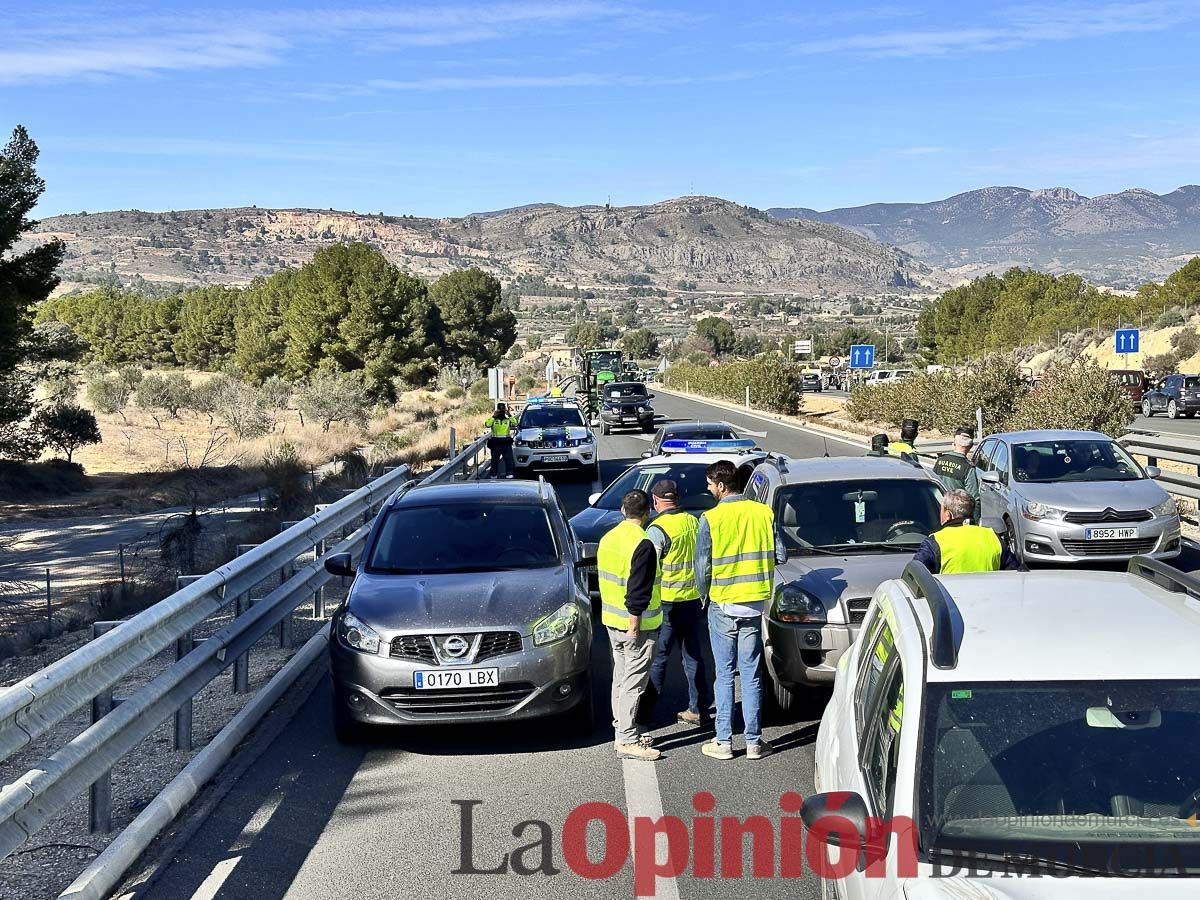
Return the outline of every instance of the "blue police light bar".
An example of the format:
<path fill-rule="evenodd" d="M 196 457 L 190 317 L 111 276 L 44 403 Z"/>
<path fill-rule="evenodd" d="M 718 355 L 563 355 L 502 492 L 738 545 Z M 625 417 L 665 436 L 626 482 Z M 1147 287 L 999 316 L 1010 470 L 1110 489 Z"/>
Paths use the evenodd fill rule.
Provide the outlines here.
<path fill-rule="evenodd" d="M 713 453 L 732 452 L 755 449 L 757 445 L 752 439 L 730 439 L 696 440 L 675 439 L 664 441 L 661 448 L 662 453 Z"/>

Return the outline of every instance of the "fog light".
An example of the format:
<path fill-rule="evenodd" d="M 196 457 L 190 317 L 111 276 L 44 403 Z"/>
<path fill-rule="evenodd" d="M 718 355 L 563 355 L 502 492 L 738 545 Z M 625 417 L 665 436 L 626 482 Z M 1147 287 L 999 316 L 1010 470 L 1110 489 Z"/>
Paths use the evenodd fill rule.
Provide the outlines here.
<path fill-rule="evenodd" d="M 358 693 L 351 693 L 348 698 L 350 705 L 356 707 L 361 706 L 364 701 L 364 697 Z"/>
<path fill-rule="evenodd" d="M 804 640 L 806 644 L 812 647 L 819 646 L 821 639 L 819 632 L 810 631 L 805 633 Z"/>
<path fill-rule="evenodd" d="M 571 685 L 568 683 L 564 683 L 559 685 L 557 691 L 560 697 L 564 697 L 568 696 L 571 692 Z"/>
<path fill-rule="evenodd" d="M 1043 547 L 1040 543 L 1031 540 L 1027 540 L 1025 546 L 1026 552 L 1039 553 L 1043 552 Z"/>

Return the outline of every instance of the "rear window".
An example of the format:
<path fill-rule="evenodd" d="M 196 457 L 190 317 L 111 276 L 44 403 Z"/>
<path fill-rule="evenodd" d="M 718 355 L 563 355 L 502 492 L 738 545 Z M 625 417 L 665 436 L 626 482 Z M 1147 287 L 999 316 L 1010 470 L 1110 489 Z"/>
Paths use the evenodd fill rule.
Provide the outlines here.
<path fill-rule="evenodd" d="M 393 509 L 383 520 L 366 569 L 371 574 L 436 574 L 542 568 L 560 565 L 559 553 L 545 509 L 538 505 L 499 504 L 481 505 L 460 503 L 437 506 L 412 506 Z"/>
<path fill-rule="evenodd" d="M 1196 389 L 1200 388 L 1200 377 L 1190 376 L 1184 380 L 1184 388 L 1190 390 Z"/>

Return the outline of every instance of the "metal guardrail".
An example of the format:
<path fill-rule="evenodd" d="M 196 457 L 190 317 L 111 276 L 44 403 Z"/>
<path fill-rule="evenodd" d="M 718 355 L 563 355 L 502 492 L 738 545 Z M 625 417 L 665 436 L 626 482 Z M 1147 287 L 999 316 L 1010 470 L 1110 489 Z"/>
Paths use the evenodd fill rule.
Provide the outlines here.
<path fill-rule="evenodd" d="M 1138 430 L 1134 430 L 1120 438 L 1118 442 L 1130 453 L 1146 457 L 1148 465 L 1157 466 L 1162 459 L 1194 467 L 1195 475 L 1163 469 L 1156 479 L 1171 494 L 1200 501 L 1200 439 L 1177 435 Z"/>
<path fill-rule="evenodd" d="M 0 791 L 0 859 L 7 856 L 94 782 L 105 780 L 115 764 L 272 629 L 291 616 L 295 608 L 334 577 L 324 571 L 323 560 L 333 553 L 358 551 L 369 532 L 371 516 L 396 489 L 409 482 L 410 470 L 402 465 L 179 590 L 77 650 L 0 693 L 0 762 L 34 741 L 85 705 L 108 694 L 115 684 L 216 613 L 244 598 L 257 586 L 285 568 L 287 577 L 276 587 L 84 730 Z M 487 444 L 481 437 L 420 483 L 431 484 L 456 480 L 475 474 Z M 297 568 L 298 557 L 317 548 L 312 561 Z M 353 525 L 356 529 L 346 537 L 343 530 Z"/>

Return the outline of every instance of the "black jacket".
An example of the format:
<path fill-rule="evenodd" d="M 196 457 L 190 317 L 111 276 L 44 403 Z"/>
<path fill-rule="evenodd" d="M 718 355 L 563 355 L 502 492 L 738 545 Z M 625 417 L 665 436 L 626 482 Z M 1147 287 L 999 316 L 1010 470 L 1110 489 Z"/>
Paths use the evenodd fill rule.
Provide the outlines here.
<path fill-rule="evenodd" d="M 631 558 L 631 566 L 626 587 L 625 605 L 630 615 L 640 615 L 648 609 L 652 599 L 654 583 L 657 576 L 657 555 L 653 544 L 647 539 L 641 541 L 635 549 Z"/>

